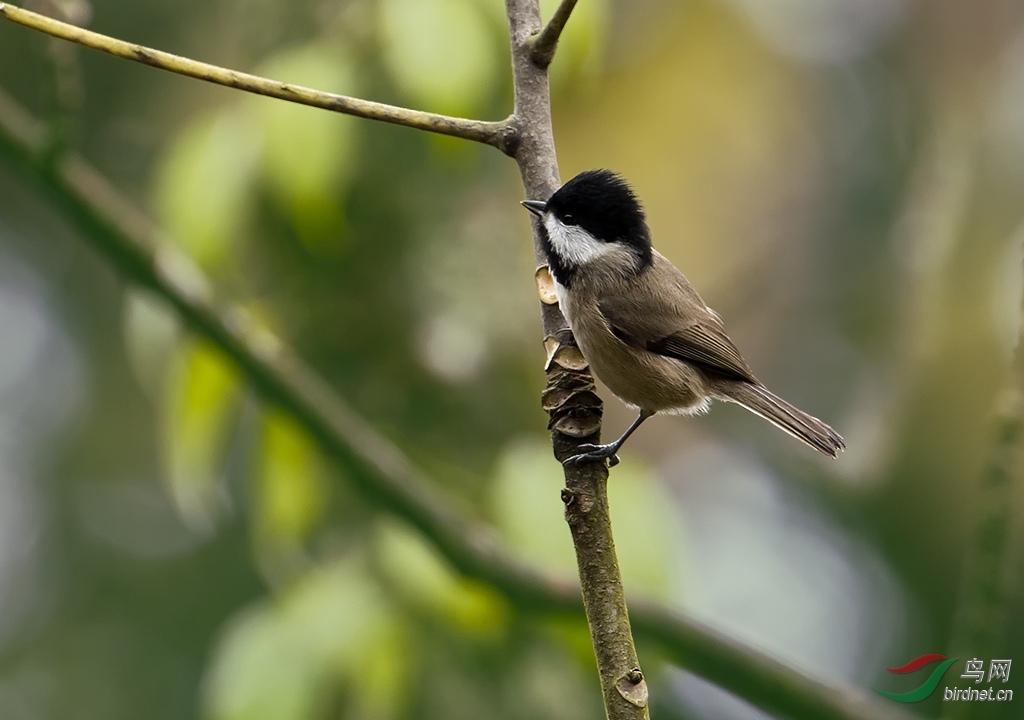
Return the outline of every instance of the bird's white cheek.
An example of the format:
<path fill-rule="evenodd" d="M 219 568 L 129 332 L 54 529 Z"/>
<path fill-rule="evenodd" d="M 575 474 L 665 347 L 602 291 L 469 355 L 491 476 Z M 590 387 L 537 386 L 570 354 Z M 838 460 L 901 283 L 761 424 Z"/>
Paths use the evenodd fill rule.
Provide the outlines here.
<path fill-rule="evenodd" d="M 599 241 L 579 226 L 567 226 L 563 224 L 553 215 L 549 215 L 543 220 L 553 249 L 560 256 L 573 265 L 582 265 L 605 256 L 613 251 L 611 244 Z"/>

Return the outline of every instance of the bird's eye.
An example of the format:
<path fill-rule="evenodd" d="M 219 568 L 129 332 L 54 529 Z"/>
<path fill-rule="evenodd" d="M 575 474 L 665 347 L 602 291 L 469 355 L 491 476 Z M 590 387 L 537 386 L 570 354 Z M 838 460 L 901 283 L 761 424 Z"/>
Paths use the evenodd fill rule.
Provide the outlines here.
<path fill-rule="evenodd" d="M 565 214 L 562 218 L 563 224 L 569 226 L 573 226 L 577 224 L 575 217 L 571 214 Z"/>

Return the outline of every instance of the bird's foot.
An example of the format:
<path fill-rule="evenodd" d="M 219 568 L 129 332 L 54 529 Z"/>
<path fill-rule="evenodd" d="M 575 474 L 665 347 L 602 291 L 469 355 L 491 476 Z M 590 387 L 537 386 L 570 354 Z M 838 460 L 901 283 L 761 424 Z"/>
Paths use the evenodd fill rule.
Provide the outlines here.
<path fill-rule="evenodd" d="M 621 461 L 616 453 L 618 446 L 616 443 L 602 445 L 586 444 L 579 446 L 579 449 L 584 451 L 565 460 L 563 464 L 577 464 L 590 461 L 608 460 L 609 467 L 613 467 Z"/>

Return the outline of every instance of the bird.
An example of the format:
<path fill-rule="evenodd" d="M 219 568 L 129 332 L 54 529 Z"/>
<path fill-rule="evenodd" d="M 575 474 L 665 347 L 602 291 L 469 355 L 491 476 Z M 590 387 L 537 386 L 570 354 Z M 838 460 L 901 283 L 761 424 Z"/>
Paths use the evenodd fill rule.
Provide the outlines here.
<path fill-rule="evenodd" d="M 584 357 L 596 375 L 616 397 L 640 413 L 618 440 L 607 444 L 584 444 L 565 464 L 608 460 L 610 466 L 618 463 L 618 450 L 646 419 L 658 413 L 693 415 L 706 412 L 712 400 L 737 403 L 832 459 L 846 446 L 842 437 L 824 422 L 803 412 L 768 390 L 756 377 L 726 332 L 720 316 L 707 306 L 682 272 L 654 248 L 642 203 L 624 178 L 608 169 L 594 169 L 576 175 L 545 200 L 526 200 L 521 203 L 536 217 L 539 237 L 555 284 L 556 298 Z"/>

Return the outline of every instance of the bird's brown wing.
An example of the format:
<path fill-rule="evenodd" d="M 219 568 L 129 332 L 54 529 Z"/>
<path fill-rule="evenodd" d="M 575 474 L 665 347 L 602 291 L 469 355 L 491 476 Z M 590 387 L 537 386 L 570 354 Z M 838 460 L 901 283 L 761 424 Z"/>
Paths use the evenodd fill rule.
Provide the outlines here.
<path fill-rule="evenodd" d="M 665 356 L 700 365 L 715 372 L 739 379 L 756 382 L 753 373 L 727 335 L 718 318 L 701 304 L 696 317 L 689 317 L 667 303 L 659 303 L 653 295 L 644 294 L 646 302 L 638 302 L 636 296 L 629 298 L 614 295 L 602 297 L 598 302 L 598 307 L 614 335 L 628 344 Z M 641 304 L 659 305 L 659 307 L 640 307 Z"/>
<path fill-rule="evenodd" d="M 697 323 L 659 340 L 647 343 L 647 349 L 660 354 L 702 364 L 727 375 L 750 381 L 756 381 L 749 367 L 723 330 L 700 323 Z"/>

